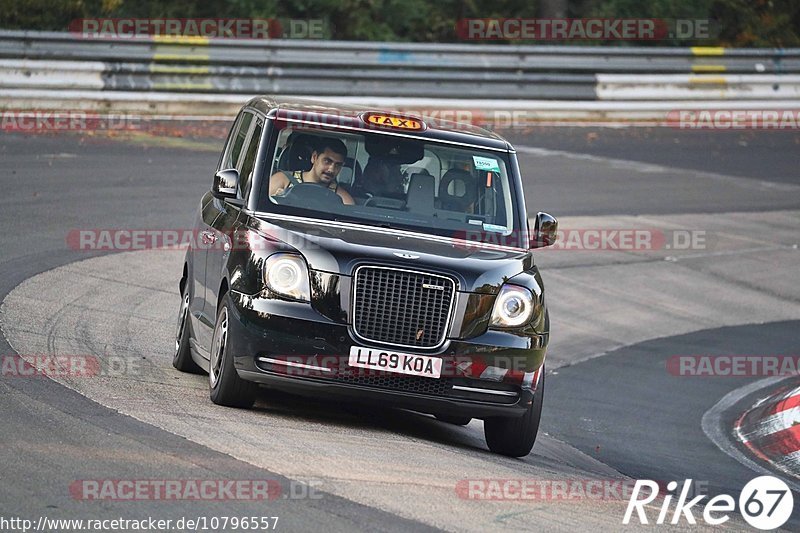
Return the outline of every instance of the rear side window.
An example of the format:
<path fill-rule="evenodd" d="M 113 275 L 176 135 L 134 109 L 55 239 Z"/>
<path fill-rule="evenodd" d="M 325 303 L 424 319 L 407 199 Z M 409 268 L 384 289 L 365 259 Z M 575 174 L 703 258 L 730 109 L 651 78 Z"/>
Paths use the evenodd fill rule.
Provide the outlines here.
<path fill-rule="evenodd" d="M 263 128 L 263 120 L 259 118 L 257 120 L 244 156 L 240 170 L 241 186 L 242 197 L 246 196 L 248 190 L 251 183 Z"/>
<path fill-rule="evenodd" d="M 224 169 L 236 168 L 242 149 L 244 142 L 246 138 L 253 118 L 252 114 L 247 112 L 243 114 L 233 139 L 233 143 L 224 159 L 222 167 Z"/>

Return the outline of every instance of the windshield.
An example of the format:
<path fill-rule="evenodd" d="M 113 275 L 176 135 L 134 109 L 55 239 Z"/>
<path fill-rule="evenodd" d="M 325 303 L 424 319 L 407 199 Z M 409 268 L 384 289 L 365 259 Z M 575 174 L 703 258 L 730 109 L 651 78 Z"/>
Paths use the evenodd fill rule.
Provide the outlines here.
<path fill-rule="evenodd" d="M 476 231 L 506 235 L 515 230 L 513 188 L 509 179 L 510 167 L 506 153 L 371 132 L 350 133 L 339 130 L 286 126 L 275 133 L 269 174 L 258 201 L 260 211 L 273 212 L 399 228 L 451 236 Z"/>

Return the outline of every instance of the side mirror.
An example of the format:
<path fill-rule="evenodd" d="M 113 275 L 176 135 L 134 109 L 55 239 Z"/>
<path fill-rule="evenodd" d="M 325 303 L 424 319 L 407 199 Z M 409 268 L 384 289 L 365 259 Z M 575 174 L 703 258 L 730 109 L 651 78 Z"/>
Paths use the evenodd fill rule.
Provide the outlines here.
<path fill-rule="evenodd" d="M 214 177 L 212 188 L 212 194 L 216 197 L 222 199 L 231 198 L 235 199 L 237 197 L 237 193 L 239 182 L 239 172 L 235 169 L 225 169 L 217 172 Z"/>
<path fill-rule="evenodd" d="M 531 249 L 547 247 L 555 243 L 558 238 L 558 222 L 556 218 L 547 213 L 539 212 L 536 217 L 533 237 L 530 244 Z"/>

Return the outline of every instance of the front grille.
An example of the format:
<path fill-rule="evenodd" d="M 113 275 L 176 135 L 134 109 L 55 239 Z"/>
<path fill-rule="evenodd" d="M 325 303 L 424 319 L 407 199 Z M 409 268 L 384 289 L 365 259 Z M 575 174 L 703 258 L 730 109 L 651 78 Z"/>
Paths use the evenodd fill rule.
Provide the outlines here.
<path fill-rule="evenodd" d="M 354 331 L 363 340 L 412 348 L 435 348 L 444 343 L 455 294 L 455 284 L 452 279 L 438 275 L 386 267 L 364 266 L 356 269 L 353 320 Z"/>

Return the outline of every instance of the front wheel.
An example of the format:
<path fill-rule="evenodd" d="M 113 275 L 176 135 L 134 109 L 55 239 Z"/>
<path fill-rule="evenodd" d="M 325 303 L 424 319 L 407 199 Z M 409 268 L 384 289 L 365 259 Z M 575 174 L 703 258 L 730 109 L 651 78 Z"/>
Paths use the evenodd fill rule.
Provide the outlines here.
<path fill-rule="evenodd" d="M 231 314 L 231 301 L 227 293 L 222 299 L 214 330 L 209 365 L 209 376 L 210 398 L 217 405 L 246 408 L 251 407 L 255 401 L 258 388 L 256 384 L 241 379 L 238 374 L 233 364 L 233 356 L 228 351 Z"/>
<path fill-rule="evenodd" d="M 175 350 L 172 363 L 175 368 L 183 372 L 199 374 L 203 370 L 193 361 L 189 344 L 190 332 L 189 303 L 190 303 L 189 284 L 187 280 L 182 296 L 181 305 L 179 310 L 175 342 Z"/>
<path fill-rule="evenodd" d="M 544 391 L 544 367 L 542 367 L 540 380 L 531 405 L 521 417 L 512 418 L 504 417 L 494 417 L 485 419 L 484 424 L 485 439 L 490 450 L 495 453 L 512 457 L 523 457 L 529 454 L 536 440 L 541 416 Z"/>

